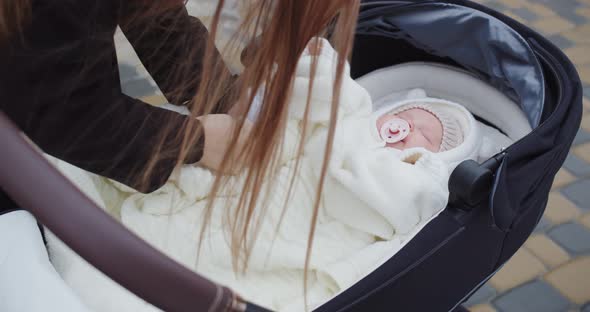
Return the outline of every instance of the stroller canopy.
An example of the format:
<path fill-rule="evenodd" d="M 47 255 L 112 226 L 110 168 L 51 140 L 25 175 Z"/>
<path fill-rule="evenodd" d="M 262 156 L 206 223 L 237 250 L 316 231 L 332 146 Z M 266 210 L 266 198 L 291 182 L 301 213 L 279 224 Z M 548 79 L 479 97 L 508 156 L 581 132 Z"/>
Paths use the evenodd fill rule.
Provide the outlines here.
<path fill-rule="evenodd" d="M 404 1 L 374 2 L 366 2 L 360 17 L 357 31 L 358 35 L 376 36 L 401 40 L 416 48 L 409 51 L 394 48 L 390 49 L 379 46 L 372 47 L 378 50 L 383 50 L 390 54 L 392 59 L 403 57 L 406 62 L 412 59 L 425 60 L 419 57 L 424 53 L 429 54 L 428 59 L 435 57 L 463 68 L 499 89 L 520 105 L 530 121 L 531 127 L 536 127 L 540 122 L 543 109 L 544 91 L 544 82 L 542 68 L 532 49 L 521 35 L 498 19 L 483 12 L 452 3 L 426 2 L 415 3 Z M 365 66 L 354 74 L 360 74 L 375 69 L 370 66 Z M 395 56 L 399 53 L 403 54 L 412 52 L 416 55 Z"/>

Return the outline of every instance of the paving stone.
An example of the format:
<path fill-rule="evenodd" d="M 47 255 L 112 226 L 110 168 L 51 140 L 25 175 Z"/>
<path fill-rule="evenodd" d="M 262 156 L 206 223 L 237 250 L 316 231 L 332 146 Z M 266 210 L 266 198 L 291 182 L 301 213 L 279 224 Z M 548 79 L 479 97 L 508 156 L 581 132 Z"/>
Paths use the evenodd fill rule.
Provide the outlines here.
<path fill-rule="evenodd" d="M 564 51 L 568 57 L 573 63 L 577 65 L 590 64 L 590 53 L 587 52 L 590 51 L 590 44 L 586 44 L 584 45 L 577 45 L 573 47 L 569 48 Z M 569 41 L 566 37 L 564 39 Z"/>
<path fill-rule="evenodd" d="M 550 284 L 561 292 L 565 296 L 577 304 L 582 304 L 590 302 L 590 257 L 586 256 L 574 260 L 562 266 L 547 274 L 545 278 Z"/>
<path fill-rule="evenodd" d="M 585 113 L 583 116 L 581 124 L 581 128 L 590 133 L 590 112 Z M 590 101 L 586 104 L 590 105 Z M 584 99 L 585 101 L 587 100 L 585 99 Z M 590 108 L 590 107 L 588 108 L 589 110 Z"/>
<path fill-rule="evenodd" d="M 589 84 L 590 84 L 590 65 L 584 65 L 580 66 L 577 66 L 576 68 L 581 79 L 584 83 Z"/>
<path fill-rule="evenodd" d="M 590 303 L 586 305 L 581 309 L 581 312 L 590 312 Z"/>
<path fill-rule="evenodd" d="M 590 179 L 585 179 L 572 183 L 560 190 L 563 194 L 571 201 L 576 204 L 578 208 L 586 211 L 590 211 Z"/>
<path fill-rule="evenodd" d="M 521 247 L 515 254 L 504 266 L 501 270 L 490 279 L 490 284 L 500 292 L 502 292 L 535 279 L 538 275 L 542 274 L 546 271 L 543 263 L 527 250 Z"/>
<path fill-rule="evenodd" d="M 589 163 L 590 163 L 590 143 L 586 143 L 575 147 L 574 146 L 573 153 L 581 159 Z"/>
<path fill-rule="evenodd" d="M 574 11 L 579 15 L 585 17 L 588 19 L 590 19 L 590 8 L 588 7 L 581 7 L 579 8 L 578 8 Z"/>
<path fill-rule="evenodd" d="M 583 217 L 579 219 L 580 223 L 587 227 L 589 230 L 590 228 L 590 213 L 587 214 L 583 216 Z"/>
<path fill-rule="evenodd" d="M 139 79 L 135 80 L 128 81 L 122 84 L 122 90 L 127 96 L 138 98 L 153 95 L 157 92 L 158 88 L 152 84 L 149 80 L 145 79 Z"/>
<path fill-rule="evenodd" d="M 582 225 L 577 223 L 568 223 L 566 224 L 560 225 L 548 231 L 547 235 L 567 251 L 575 255 L 590 252 L 590 230 L 586 228 Z"/>
<path fill-rule="evenodd" d="M 490 2 L 486 2 L 485 5 L 486 6 L 499 12 L 504 12 L 509 11 L 509 8 L 503 4 L 497 1 L 488 1 Z"/>
<path fill-rule="evenodd" d="M 542 281 L 537 280 L 514 289 L 494 300 L 493 304 L 499 311 L 512 312 L 553 312 L 566 311 L 570 304 L 568 300 L 556 290 L 548 284 Z"/>
<path fill-rule="evenodd" d="M 156 106 L 160 106 L 166 103 L 167 103 L 167 99 L 162 95 L 156 94 L 157 95 L 146 96 L 141 98 L 142 101 L 149 104 Z"/>
<path fill-rule="evenodd" d="M 532 12 L 536 14 L 541 17 L 547 17 L 554 16 L 555 12 L 550 9 L 546 6 L 543 5 L 539 3 L 530 1 L 524 4 L 524 7 L 528 9 Z"/>
<path fill-rule="evenodd" d="M 486 283 L 471 296 L 464 304 L 466 306 L 470 306 L 480 304 L 487 302 L 495 296 L 497 292 L 496 291 L 492 286 L 487 283 Z"/>
<path fill-rule="evenodd" d="M 538 15 L 532 12 L 528 9 L 525 7 L 523 6 L 512 10 L 513 14 L 514 13 L 525 20 L 526 21 L 530 22 L 534 21 L 538 19 Z"/>
<path fill-rule="evenodd" d="M 155 85 L 155 83 L 149 72 L 147 70 L 143 65 L 144 64 L 140 64 L 136 66 L 137 76 L 138 74 L 139 79 L 143 79 L 147 80 L 151 83 Z"/>
<path fill-rule="evenodd" d="M 557 12 L 567 9 L 574 11 L 576 7 L 580 5 L 577 0 L 561 0 L 557 1 L 553 0 L 533 0 L 542 2 L 550 9 Z"/>
<path fill-rule="evenodd" d="M 580 159 L 572 153 L 570 153 L 564 162 L 564 167 L 570 172 L 576 176 L 581 177 L 587 176 L 590 175 L 590 164 L 589 164 L 583 160 Z"/>
<path fill-rule="evenodd" d="M 119 62 L 119 70 L 120 80 L 122 84 L 128 81 L 134 80 L 139 78 L 139 73 L 136 66 L 132 64 L 123 62 Z"/>
<path fill-rule="evenodd" d="M 554 191 L 550 192 L 547 206 L 544 215 L 551 223 L 555 224 L 559 224 L 567 222 L 573 221 L 582 214 L 581 210 L 577 208 L 575 204 L 570 201 L 559 192 Z"/>
<path fill-rule="evenodd" d="M 530 236 L 530 238 L 525 242 L 525 247 L 530 251 L 548 266 L 553 267 L 560 265 L 564 263 L 570 259 L 569 255 L 565 251 L 546 236 L 541 234 Z"/>
<path fill-rule="evenodd" d="M 524 2 L 526 1 L 520 0 L 497 0 L 501 3 L 507 7 L 511 9 L 523 8 L 524 6 Z"/>
<path fill-rule="evenodd" d="M 116 49 L 116 53 L 118 62 L 122 62 L 129 63 L 135 65 L 139 64 L 140 62 L 135 51 L 122 32 L 118 28 L 115 34 L 114 39 Z"/>
<path fill-rule="evenodd" d="M 552 186 L 553 189 L 562 187 L 576 180 L 575 176 L 572 175 L 567 169 L 563 168 L 561 168 L 556 175 Z"/>
<path fill-rule="evenodd" d="M 534 29 L 543 33 L 546 35 L 553 35 L 561 33 L 575 28 L 574 24 L 563 18 L 558 16 L 554 16 L 550 17 L 547 17 L 531 24 Z"/>
<path fill-rule="evenodd" d="M 508 16 L 519 22 L 526 25 L 527 21 L 518 15 L 516 14 L 511 10 L 507 11 L 503 11 L 502 13 L 507 16 Z"/>
<path fill-rule="evenodd" d="M 582 144 L 588 142 L 590 142 L 590 133 L 586 131 L 583 129 L 579 129 L 577 133 L 575 139 L 574 137 L 573 145 L 577 145 Z"/>
<path fill-rule="evenodd" d="M 569 39 L 578 44 L 589 43 L 590 43 L 590 36 L 588 36 L 588 33 L 590 33 L 590 24 L 586 24 L 586 25 L 579 26 L 574 28 L 575 29 L 568 30 L 562 33 L 565 37 Z"/>
<path fill-rule="evenodd" d="M 546 218 L 542 217 L 538 224 L 536 226 L 533 232 L 536 233 L 541 233 L 545 232 L 548 228 L 552 226 L 551 222 L 549 222 Z"/>
<path fill-rule="evenodd" d="M 555 45 L 561 49 L 564 50 L 571 48 L 576 44 L 567 38 L 561 35 L 557 34 L 557 35 L 548 36 L 547 38 Z"/>
<path fill-rule="evenodd" d="M 576 10 L 569 6 L 559 5 L 558 5 L 553 8 L 556 13 L 563 18 L 577 25 L 582 25 L 588 22 L 586 18 L 586 17 L 579 15 Z"/>
<path fill-rule="evenodd" d="M 470 312 L 495 312 L 498 311 L 491 306 L 492 305 L 486 304 L 480 304 L 469 308 Z"/>

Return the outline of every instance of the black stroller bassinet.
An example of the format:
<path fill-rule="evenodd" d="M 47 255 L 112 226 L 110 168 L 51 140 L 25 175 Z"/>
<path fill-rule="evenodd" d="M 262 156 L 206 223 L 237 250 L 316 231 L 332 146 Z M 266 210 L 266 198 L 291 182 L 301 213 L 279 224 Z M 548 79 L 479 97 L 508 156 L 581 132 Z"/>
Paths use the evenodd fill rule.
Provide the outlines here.
<path fill-rule="evenodd" d="M 357 283 L 320 307 L 315 311 L 453 311 L 496 272 L 517 250 L 532 232 L 543 213 L 554 177 L 564 161 L 579 126 L 582 111 L 581 84 L 573 66 L 560 50 L 529 28 L 501 14 L 467 0 L 431 1 L 366 1 L 362 4 L 351 68 L 353 76 L 357 77 L 398 64 L 417 62 L 437 63 L 458 68 L 488 83 L 516 103 L 532 130 L 502 152 L 481 164 L 466 160 L 454 170 L 449 182 L 450 198 L 448 207 L 435 218 L 398 253 Z M 20 137 L 18 132 L 5 117 L 0 115 L 0 141 L 5 149 L 0 167 L 0 182 L 3 189 L 80 255 L 119 283 L 147 301 L 167 311 L 230 311 L 265 311 L 255 305 L 237 300 L 229 290 L 209 282 L 157 252 L 105 214 L 56 171 Z M 63 221 L 58 215 L 77 216 L 78 220 Z M 35 188 L 38 195 L 32 198 L 27 190 Z M 111 254 L 118 254 L 119 263 L 113 264 Z M 477 116 L 502 130 L 494 121 Z M 100 252 L 92 248 L 98 243 L 102 246 Z"/>

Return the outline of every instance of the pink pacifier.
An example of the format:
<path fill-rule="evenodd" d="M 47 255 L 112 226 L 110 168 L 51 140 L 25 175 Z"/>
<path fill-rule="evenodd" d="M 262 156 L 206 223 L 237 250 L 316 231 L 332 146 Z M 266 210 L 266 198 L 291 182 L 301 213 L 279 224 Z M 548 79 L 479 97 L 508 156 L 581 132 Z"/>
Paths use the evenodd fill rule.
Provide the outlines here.
<path fill-rule="evenodd" d="M 404 139 L 409 135 L 410 131 L 410 126 L 408 122 L 400 118 L 393 118 L 384 123 L 381 128 L 380 131 L 381 138 L 387 143 L 396 143 Z"/>

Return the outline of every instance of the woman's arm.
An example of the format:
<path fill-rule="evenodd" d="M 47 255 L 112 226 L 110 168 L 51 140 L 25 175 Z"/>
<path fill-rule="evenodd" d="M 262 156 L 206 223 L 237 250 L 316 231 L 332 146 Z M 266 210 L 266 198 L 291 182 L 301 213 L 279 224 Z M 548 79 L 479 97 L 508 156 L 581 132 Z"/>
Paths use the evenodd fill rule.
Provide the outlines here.
<path fill-rule="evenodd" d="M 52 1 L 34 1 L 32 21 L 24 31 L 23 39 L 2 44 L 0 48 L 0 107 L 42 150 L 51 155 L 84 169 L 118 181 L 145 192 L 157 189 L 168 179 L 179 153 L 178 147 L 170 143 L 164 146 L 167 157 L 158 161 L 147 185 L 142 186 L 138 182 L 152 156 L 164 124 L 180 129 L 186 117 L 175 113 L 156 108 L 124 95 L 120 88 L 113 37 L 117 22 L 111 1 L 76 1 L 57 4 Z M 192 157 L 187 161 L 196 162 L 201 158 L 204 141 L 203 137 L 192 150 Z M 176 134 L 172 133 L 163 142 L 177 142 L 170 137 Z"/>

